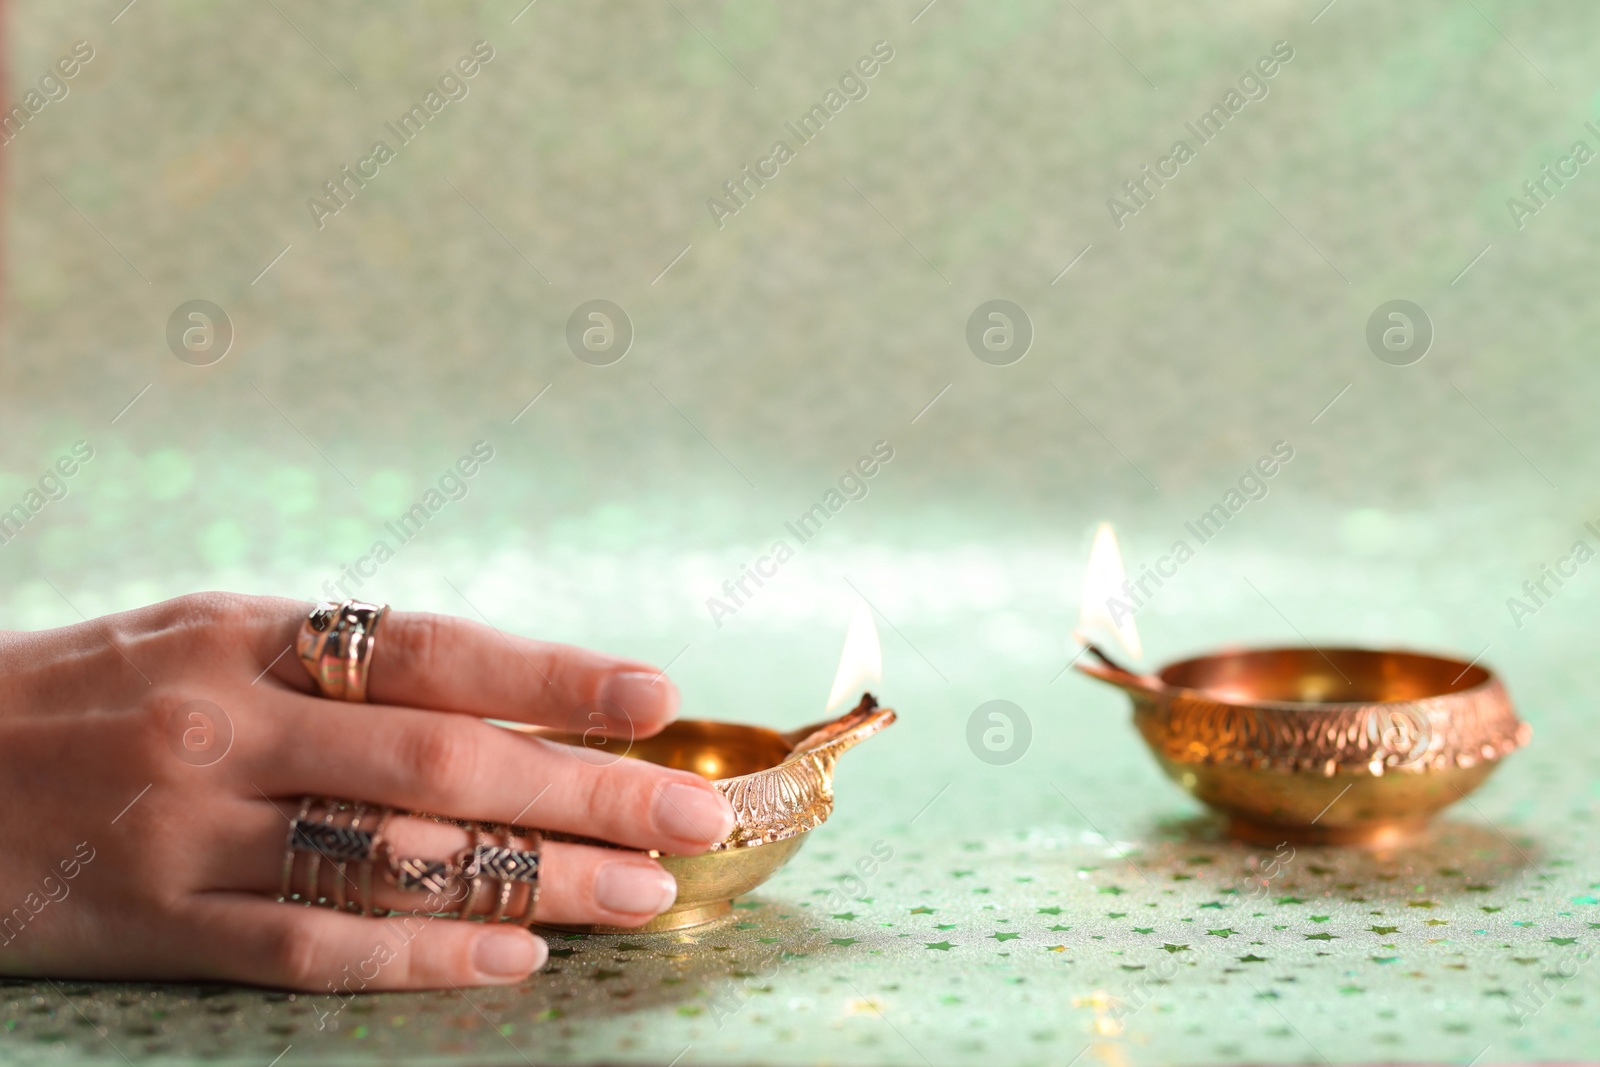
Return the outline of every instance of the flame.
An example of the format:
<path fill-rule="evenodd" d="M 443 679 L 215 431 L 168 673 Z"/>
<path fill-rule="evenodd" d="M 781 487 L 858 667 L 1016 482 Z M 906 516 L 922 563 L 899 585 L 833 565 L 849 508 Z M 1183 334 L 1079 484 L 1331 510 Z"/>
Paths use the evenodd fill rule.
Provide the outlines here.
<path fill-rule="evenodd" d="M 1142 659 L 1142 647 L 1132 614 L 1132 605 L 1124 589 L 1126 575 L 1116 537 L 1110 523 L 1101 523 L 1096 531 L 1084 580 L 1079 624 L 1075 633 L 1081 641 L 1112 642 L 1133 660 Z"/>
<path fill-rule="evenodd" d="M 881 646 L 872 610 L 864 600 L 858 602 L 848 624 L 844 645 L 830 695 L 824 711 L 830 712 L 843 704 L 857 701 L 862 691 L 882 680 L 882 655 Z"/>

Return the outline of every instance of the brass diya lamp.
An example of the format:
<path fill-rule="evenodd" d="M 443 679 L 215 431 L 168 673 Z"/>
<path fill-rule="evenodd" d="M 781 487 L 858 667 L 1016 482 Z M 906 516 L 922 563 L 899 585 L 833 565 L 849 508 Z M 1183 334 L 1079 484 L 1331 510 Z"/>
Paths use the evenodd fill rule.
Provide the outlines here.
<path fill-rule="evenodd" d="M 1382 847 L 1402 842 L 1421 832 L 1433 815 L 1478 787 L 1506 755 L 1529 742 L 1532 728 L 1519 720 L 1500 681 L 1487 667 L 1446 657 L 1398 651 L 1296 647 L 1223 651 L 1170 664 L 1149 675 L 1122 669 L 1091 643 L 1079 671 L 1123 689 L 1132 699 L 1134 723 L 1165 772 L 1188 792 L 1226 817 L 1229 834 L 1266 845 L 1290 841 Z"/>
<path fill-rule="evenodd" d="M 867 692 L 856 707 L 840 717 L 786 732 L 751 725 L 703 720 L 677 720 L 654 736 L 635 740 L 626 756 L 705 776 L 729 800 L 737 819 L 730 835 L 699 856 L 654 855 L 677 881 L 677 899 L 671 908 L 640 927 L 616 928 L 598 925 L 571 925 L 558 928 L 594 932 L 660 932 L 704 924 L 731 914 L 733 900 L 763 884 L 801 848 L 810 832 L 823 823 L 833 811 L 833 774 L 838 758 L 847 750 L 894 722 L 897 716 Z M 547 739 L 581 747 L 582 736 L 539 732 Z M 546 834 L 554 838 L 600 845 L 608 843 L 568 835 Z"/>

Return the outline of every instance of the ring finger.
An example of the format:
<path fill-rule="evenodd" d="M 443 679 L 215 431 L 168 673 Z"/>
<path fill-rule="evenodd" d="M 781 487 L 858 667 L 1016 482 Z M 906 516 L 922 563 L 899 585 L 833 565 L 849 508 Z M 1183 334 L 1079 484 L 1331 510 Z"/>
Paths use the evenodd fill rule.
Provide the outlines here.
<path fill-rule="evenodd" d="M 671 875 L 644 853 L 550 841 L 540 847 L 539 893 L 531 920 L 542 923 L 638 926 L 671 907 L 677 887 Z M 244 800 L 228 817 L 230 829 L 206 876 L 206 888 L 277 895 L 281 883 L 289 808 Z M 472 843 L 472 835 L 460 826 L 407 816 L 394 816 L 382 832 L 396 857 L 450 862 Z M 383 876 L 381 864 L 375 864 L 371 883 L 374 907 L 399 911 L 456 910 L 463 896 L 457 886 L 442 896 L 397 888 Z M 488 915 L 498 908 L 500 882 L 486 877 L 473 895 L 473 914 Z M 361 889 L 355 863 L 343 868 L 343 898 L 358 901 Z M 327 894 L 340 872 L 326 861 L 318 883 Z M 522 913 L 526 896 L 518 885 L 507 914 Z M 295 886 L 306 886 L 304 857 L 296 869 Z"/>

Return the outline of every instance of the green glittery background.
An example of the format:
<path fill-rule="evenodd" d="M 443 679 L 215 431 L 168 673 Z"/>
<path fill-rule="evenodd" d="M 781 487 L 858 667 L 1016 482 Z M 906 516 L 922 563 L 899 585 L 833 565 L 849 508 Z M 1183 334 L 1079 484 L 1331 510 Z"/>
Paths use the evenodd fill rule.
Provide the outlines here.
<path fill-rule="evenodd" d="M 1600 577 L 1584 565 L 1520 617 L 1507 606 L 1598 524 L 1594 279 L 1600 175 L 1588 164 L 1519 221 L 1506 205 L 1599 121 L 1600 10 L 1585 2 L 997 0 L 839 4 L 420 0 L 408 3 L 10 2 L 7 107 L 79 39 L 96 58 L 4 149 L 6 306 L 0 318 L 0 510 L 82 439 L 95 456 L 0 552 L 0 625 L 39 629 L 205 587 L 317 597 L 480 439 L 495 458 L 358 590 L 364 596 L 671 664 L 690 715 L 794 726 L 819 717 L 851 606 L 869 597 L 885 642 L 883 697 L 901 721 L 841 762 L 836 815 L 727 925 L 676 936 L 554 937 L 550 970 L 520 988 L 331 1000 L 242 989 L 13 982 L 0 985 L 0 1057 L 9 1062 L 384 1062 L 778 1064 L 1509 1062 L 1600 1058 L 1600 990 L 1587 956 L 1600 938 L 1593 632 Z M 1421 846 L 1390 855 L 1230 844 L 1143 751 L 1118 694 L 1064 671 L 1093 524 L 1114 520 L 1131 570 L 1156 560 L 1280 440 L 1295 457 L 1137 613 L 1153 663 L 1228 643 L 1332 642 L 1442 649 L 1498 669 L 1536 736 Z M 305 205 L 481 38 L 496 58 L 321 229 Z M 869 86 L 721 227 L 705 206 L 881 39 L 895 49 Z M 1106 206 L 1280 40 L 1295 58 L 1120 229 Z M 895 457 L 733 616 L 706 607 L 881 439 Z M 997 297 L 1023 306 L 1035 332 L 1027 357 L 1006 367 L 976 360 L 964 333 L 974 307 Z M 1374 308 L 1396 298 L 1422 305 L 1436 333 L 1425 359 L 1403 368 L 1376 359 L 1365 335 Z M 567 318 L 592 298 L 626 308 L 636 336 L 620 363 L 593 367 L 568 351 Z M 236 337 L 213 367 L 175 360 L 165 334 L 174 308 L 200 298 L 225 308 Z M 1031 735 L 1013 763 L 985 763 L 967 741 L 973 709 L 1000 698 L 1024 709 Z"/>

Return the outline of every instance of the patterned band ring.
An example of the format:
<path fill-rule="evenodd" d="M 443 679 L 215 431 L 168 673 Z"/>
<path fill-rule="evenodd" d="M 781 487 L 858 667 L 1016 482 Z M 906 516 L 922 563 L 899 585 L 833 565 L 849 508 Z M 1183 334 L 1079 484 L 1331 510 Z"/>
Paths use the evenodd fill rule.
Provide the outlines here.
<path fill-rule="evenodd" d="M 390 858 L 385 872 L 387 880 L 397 888 L 406 891 L 419 891 L 437 895 L 447 893 L 455 880 L 454 865 L 447 861 L 428 860 L 415 858 Z"/>
<path fill-rule="evenodd" d="M 517 884 L 508 879 L 498 881 L 499 888 L 496 896 L 494 909 L 487 921 L 491 924 L 497 924 L 505 921 L 507 912 L 515 895 Z M 502 827 L 501 842 L 506 848 L 514 845 L 515 839 L 510 827 Z M 481 868 L 483 864 L 480 856 L 474 856 L 474 862 Z"/>
<path fill-rule="evenodd" d="M 506 828 L 505 846 L 489 845 L 476 848 L 473 861 L 483 876 L 498 881 L 501 886 L 500 900 L 491 921 L 516 923 L 524 926 L 532 920 L 539 894 L 542 841 L 537 833 Z M 513 894 L 518 886 L 527 886 L 527 898 L 514 915 L 507 913 Z M 528 848 L 519 848 L 514 846 L 519 835 L 527 839 Z"/>
<path fill-rule="evenodd" d="M 404 891 L 425 892 L 442 899 L 424 907 L 425 912 L 461 919 L 473 917 L 480 883 L 486 879 L 499 884 L 489 922 L 530 923 L 538 897 L 541 841 L 537 833 L 490 824 L 469 828 L 472 843 L 451 861 L 386 856 L 385 875 L 390 884 Z M 527 898 L 512 914 L 511 907 L 520 886 L 527 886 Z M 521 841 L 530 847 L 514 847 Z"/>
<path fill-rule="evenodd" d="M 391 817 L 402 812 L 358 802 L 308 796 L 303 798 L 286 839 L 278 900 L 330 907 L 367 916 L 394 914 L 373 906 L 372 875 L 374 864 L 381 864 L 386 881 L 400 890 L 430 894 L 418 913 L 525 925 L 531 921 L 539 896 L 542 838 L 534 831 L 497 824 L 474 824 L 442 819 L 468 829 L 470 844 L 449 861 L 397 856 L 384 834 Z M 484 915 L 477 915 L 480 882 L 496 882 L 494 895 L 483 904 Z"/>
<path fill-rule="evenodd" d="M 462 898 L 455 919 L 464 921 L 471 916 L 475 897 L 482 870 L 476 859 L 477 851 L 482 848 L 486 835 L 480 830 L 475 828 L 470 831 L 473 846 L 458 855 L 455 865 L 458 877 L 463 887 Z"/>
<path fill-rule="evenodd" d="M 537 885 L 539 881 L 541 853 L 536 843 L 534 848 L 522 849 L 493 845 L 480 845 L 474 850 L 471 862 L 481 876 L 504 882 Z"/>
<path fill-rule="evenodd" d="M 279 900 L 326 904 L 340 910 L 353 910 L 365 915 L 372 915 L 371 866 L 383 847 L 382 833 L 392 813 L 388 809 L 334 799 L 306 797 L 291 824 L 287 840 Z M 324 859 L 333 869 L 331 898 L 321 892 L 321 870 Z M 296 860 L 299 855 L 307 856 L 303 889 L 294 887 Z M 348 870 L 351 863 L 358 864 L 357 878 L 352 879 Z M 346 887 L 354 888 L 354 902 L 347 900 Z"/>

